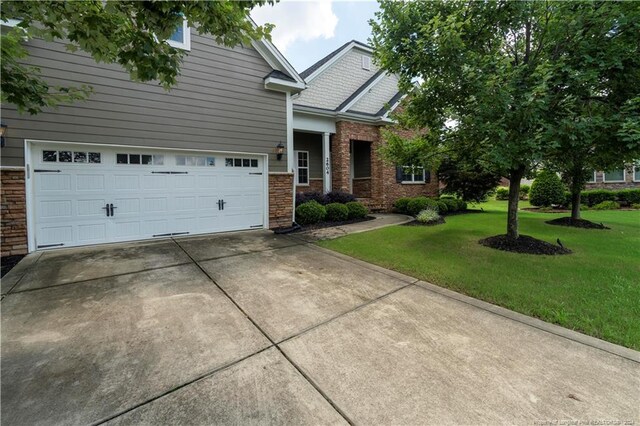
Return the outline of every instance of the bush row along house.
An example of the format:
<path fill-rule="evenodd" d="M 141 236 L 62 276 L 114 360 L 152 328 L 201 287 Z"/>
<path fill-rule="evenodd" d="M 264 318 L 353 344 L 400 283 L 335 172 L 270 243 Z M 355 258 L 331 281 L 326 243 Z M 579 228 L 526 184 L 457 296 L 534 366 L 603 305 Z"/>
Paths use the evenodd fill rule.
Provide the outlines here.
<path fill-rule="evenodd" d="M 167 92 L 156 84 L 133 82 L 118 64 L 97 64 L 87 53 L 66 51 L 64 43 L 34 39 L 25 44 L 29 52 L 28 64 L 39 67 L 45 79 L 53 86 L 91 85 L 93 93 L 86 101 L 60 106 L 33 116 L 19 114 L 13 104 L 2 105 L 3 144 L 1 158 L 2 256 L 66 247 L 248 229 L 267 229 L 290 225 L 294 219 L 294 191 L 350 191 L 374 209 L 387 211 L 397 197 L 409 195 L 437 195 L 438 185 L 431 172 L 418 167 L 395 167 L 385 164 L 376 152 L 382 142 L 381 129 L 394 124 L 389 115 L 402 101 L 396 78 L 375 67 L 369 46 L 353 40 L 299 74 L 269 41 L 263 40 L 230 49 L 185 24 L 168 43 L 187 52 L 176 87 Z"/>

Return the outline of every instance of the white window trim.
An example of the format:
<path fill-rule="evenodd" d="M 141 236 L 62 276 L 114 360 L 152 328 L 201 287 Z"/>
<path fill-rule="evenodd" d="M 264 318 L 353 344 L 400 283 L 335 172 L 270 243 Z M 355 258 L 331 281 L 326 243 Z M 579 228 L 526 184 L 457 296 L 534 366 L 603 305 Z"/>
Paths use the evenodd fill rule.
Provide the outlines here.
<path fill-rule="evenodd" d="M 589 183 L 597 183 L 597 172 L 595 169 L 592 174 L 592 179 L 586 182 Z"/>
<path fill-rule="evenodd" d="M 420 166 L 408 165 L 410 166 L 401 166 L 404 168 L 411 168 L 413 172 L 415 172 L 415 168 L 422 168 L 422 180 L 416 181 L 418 180 L 415 180 L 415 174 L 416 173 L 412 173 L 412 179 L 414 179 L 414 180 L 408 181 L 403 180 L 401 183 L 404 184 L 425 184 L 426 182 L 426 171 L 424 167 Z"/>
<path fill-rule="evenodd" d="M 623 179 L 621 180 L 607 180 L 606 177 L 607 172 L 605 171 L 603 171 L 603 182 L 606 183 L 622 183 L 626 182 L 626 167 L 624 167 L 622 168 L 623 174 Z"/>
<path fill-rule="evenodd" d="M 309 151 L 296 150 L 294 151 L 295 167 L 295 186 L 310 186 L 309 163 Z M 307 183 L 299 183 L 299 176 L 298 172 L 299 166 L 299 160 L 298 156 L 300 152 L 306 154 L 307 163 L 307 167 L 300 167 L 307 170 Z"/>
<path fill-rule="evenodd" d="M 18 25 L 21 21 L 22 20 L 14 19 L 9 19 L 5 22 L 6 21 L 0 21 L 3 26 L 12 27 L 14 27 Z"/>
<path fill-rule="evenodd" d="M 189 27 L 186 19 L 183 19 L 183 30 L 184 40 L 182 43 L 169 39 L 166 40 L 169 45 L 176 48 L 189 51 L 191 50 L 191 46 L 190 27 Z"/>
<path fill-rule="evenodd" d="M 640 172 L 640 162 L 635 162 L 632 170 L 633 174 L 632 176 L 633 178 L 633 182 L 640 182 L 640 179 L 636 179 L 636 173 L 639 172 Z"/>
<path fill-rule="evenodd" d="M 371 57 L 370 57 L 367 55 L 363 54 L 362 57 L 362 69 L 365 70 L 370 71 L 371 69 Z"/>

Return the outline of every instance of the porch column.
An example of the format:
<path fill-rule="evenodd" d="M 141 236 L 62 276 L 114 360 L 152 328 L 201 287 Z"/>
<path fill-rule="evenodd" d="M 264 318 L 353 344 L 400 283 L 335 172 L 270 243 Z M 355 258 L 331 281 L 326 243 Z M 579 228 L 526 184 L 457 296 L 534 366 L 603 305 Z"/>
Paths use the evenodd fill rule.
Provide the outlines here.
<path fill-rule="evenodd" d="M 323 150 L 322 148 L 323 156 L 323 163 L 324 167 L 323 180 L 323 187 L 325 194 L 331 191 L 332 182 L 331 179 L 331 169 L 330 146 L 330 133 L 326 132 L 323 135 Z"/>

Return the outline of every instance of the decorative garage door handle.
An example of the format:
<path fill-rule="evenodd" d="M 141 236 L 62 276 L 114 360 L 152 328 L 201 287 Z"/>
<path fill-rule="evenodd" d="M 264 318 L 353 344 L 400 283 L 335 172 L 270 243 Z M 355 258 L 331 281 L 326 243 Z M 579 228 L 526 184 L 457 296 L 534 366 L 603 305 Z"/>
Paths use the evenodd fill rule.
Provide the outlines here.
<path fill-rule="evenodd" d="M 188 172 L 184 171 L 185 172 L 179 171 L 152 171 L 153 174 L 188 174 Z"/>
<path fill-rule="evenodd" d="M 42 169 L 34 169 L 34 172 L 37 173 L 46 173 L 44 172 L 51 173 L 60 173 L 61 171 L 62 170 L 58 170 Z"/>

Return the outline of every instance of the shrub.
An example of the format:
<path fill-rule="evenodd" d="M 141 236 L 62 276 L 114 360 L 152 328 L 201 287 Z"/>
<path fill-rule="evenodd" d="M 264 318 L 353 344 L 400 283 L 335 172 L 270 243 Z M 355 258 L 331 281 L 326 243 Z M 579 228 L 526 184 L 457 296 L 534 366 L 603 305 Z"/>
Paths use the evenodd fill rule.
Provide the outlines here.
<path fill-rule="evenodd" d="M 435 200 L 424 197 L 417 197 L 410 200 L 407 207 L 407 214 L 415 216 L 421 211 L 427 208 L 437 209 L 437 203 Z"/>
<path fill-rule="evenodd" d="M 509 192 L 509 188 L 505 187 L 498 187 L 496 190 L 496 200 L 508 200 Z"/>
<path fill-rule="evenodd" d="M 628 189 L 624 190 L 617 191 L 617 198 L 619 202 L 627 205 L 640 204 L 640 189 Z"/>
<path fill-rule="evenodd" d="M 460 199 L 457 199 L 456 201 L 458 204 L 458 209 L 459 211 L 463 211 L 467 210 L 467 204 L 464 200 Z"/>
<path fill-rule="evenodd" d="M 565 199 L 564 192 L 565 192 L 565 188 L 557 174 L 551 171 L 544 170 L 538 174 L 538 175 L 534 181 L 529 192 L 529 200 L 532 205 L 537 206 L 543 206 L 548 207 L 554 205 L 560 205 L 564 203 Z"/>
<path fill-rule="evenodd" d="M 454 199 L 441 199 L 440 201 L 444 203 L 447 207 L 447 211 L 449 212 L 453 212 L 458 211 L 459 207 L 458 206 L 458 202 Z"/>
<path fill-rule="evenodd" d="M 527 199 L 530 191 L 531 186 L 526 184 L 522 184 L 521 183 L 519 196 L 520 200 L 524 200 Z"/>
<path fill-rule="evenodd" d="M 412 202 L 412 198 L 406 197 L 405 197 L 397 199 L 394 203 L 394 208 L 396 212 L 403 214 L 410 214 L 408 210 L 408 205 L 411 200 Z"/>
<path fill-rule="evenodd" d="M 296 222 L 302 225 L 313 224 L 324 220 L 327 215 L 327 211 L 325 207 L 316 201 L 312 200 L 304 203 L 298 206 L 295 211 L 296 213 Z"/>
<path fill-rule="evenodd" d="M 338 203 L 331 203 L 326 206 L 326 217 L 328 221 L 333 221 L 338 222 L 347 220 L 349 216 L 349 211 L 348 207 L 344 204 Z"/>
<path fill-rule="evenodd" d="M 429 223 L 437 221 L 441 218 L 437 211 L 434 210 L 430 208 L 428 208 L 423 210 L 417 215 L 416 220 L 421 223 Z"/>
<path fill-rule="evenodd" d="M 447 213 L 448 212 L 448 208 L 447 204 L 443 201 L 437 201 L 437 211 L 442 215 Z"/>
<path fill-rule="evenodd" d="M 446 199 L 455 199 L 457 198 L 453 195 L 449 194 L 444 194 L 439 197 L 439 198 L 443 200 Z"/>
<path fill-rule="evenodd" d="M 608 190 L 590 190 L 588 191 L 583 191 L 581 194 L 582 202 L 586 204 L 591 207 L 604 201 L 616 201 L 616 192 Z"/>
<path fill-rule="evenodd" d="M 349 202 L 345 204 L 348 209 L 348 219 L 354 219 L 363 218 L 367 216 L 368 210 L 362 203 L 358 202 Z"/>
<path fill-rule="evenodd" d="M 631 208 L 636 209 L 640 209 L 640 203 L 635 203 L 631 205 Z"/>
<path fill-rule="evenodd" d="M 296 193 L 295 205 L 298 206 L 304 203 L 311 201 L 315 201 L 322 205 L 327 204 L 327 200 L 326 195 L 320 192 L 314 191 L 315 192 Z"/>
<path fill-rule="evenodd" d="M 617 202 L 608 200 L 609 201 L 604 201 L 593 206 L 592 208 L 595 210 L 608 210 L 619 209 L 621 205 Z"/>
<path fill-rule="evenodd" d="M 326 194 L 327 204 L 333 203 L 337 203 L 346 204 L 347 202 L 351 202 L 356 201 L 356 197 L 350 193 L 339 191 L 333 191 Z"/>

